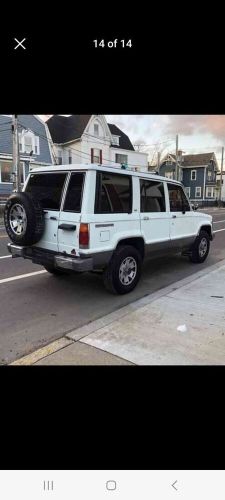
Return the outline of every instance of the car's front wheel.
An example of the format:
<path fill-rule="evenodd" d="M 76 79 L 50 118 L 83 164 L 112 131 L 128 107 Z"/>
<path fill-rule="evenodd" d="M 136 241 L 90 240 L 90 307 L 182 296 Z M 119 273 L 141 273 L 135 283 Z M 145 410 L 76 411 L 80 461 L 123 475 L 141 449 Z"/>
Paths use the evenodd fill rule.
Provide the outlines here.
<path fill-rule="evenodd" d="M 142 259 L 140 254 L 136 248 L 132 246 L 128 245 L 127 246 L 119 246 L 115 251 L 104 273 L 103 278 L 105 286 L 111 293 L 125 294 L 130 292 L 134 289 L 137 284 L 139 280 L 141 275 Z"/>
<path fill-rule="evenodd" d="M 195 241 L 191 250 L 191 253 L 189 257 L 190 261 L 194 263 L 203 263 L 206 259 L 208 255 L 210 247 L 210 240 L 209 235 L 206 231 L 202 230 L 197 237 Z"/>

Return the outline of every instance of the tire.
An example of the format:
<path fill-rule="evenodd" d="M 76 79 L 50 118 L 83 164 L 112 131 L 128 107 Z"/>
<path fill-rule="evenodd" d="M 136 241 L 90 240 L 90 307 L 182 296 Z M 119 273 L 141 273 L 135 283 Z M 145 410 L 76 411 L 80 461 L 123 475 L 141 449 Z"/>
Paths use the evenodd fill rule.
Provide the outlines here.
<path fill-rule="evenodd" d="M 21 245 L 30 246 L 39 241 L 43 234 L 45 225 L 44 214 L 42 207 L 38 200 L 31 197 L 28 193 L 22 192 L 14 193 L 7 200 L 4 212 L 4 217 L 5 227 L 9 237 L 13 243 Z"/>
<path fill-rule="evenodd" d="M 117 294 L 123 294 L 131 292 L 136 286 L 139 280 L 141 275 L 142 259 L 140 254 L 136 248 L 132 246 L 119 246 L 115 251 L 103 275 L 103 279 L 106 289 L 112 293 Z"/>
<path fill-rule="evenodd" d="M 189 257 L 190 261 L 194 263 L 203 263 L 206 259 L 208 255 L 210 247 L 210 239 L 208 233 L 205 231 L 203 229 L 197 237 L 191 250 L 191 254 Z"/>
<path fill-rule="evenodd" d="M 66 271 L 55 268 L 53 265 L 44 265 L 43 267 L 50 273 L 57 276 L 62 275 L 69 274 Z"/>

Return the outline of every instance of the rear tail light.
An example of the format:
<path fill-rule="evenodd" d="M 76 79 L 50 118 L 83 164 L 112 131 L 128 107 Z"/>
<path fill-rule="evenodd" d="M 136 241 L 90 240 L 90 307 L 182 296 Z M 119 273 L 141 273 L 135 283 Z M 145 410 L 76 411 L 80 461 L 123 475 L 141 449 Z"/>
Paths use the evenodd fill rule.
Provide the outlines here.
<path fill-rule="evenodd" d="M 80 223 L 79 238 L 79 247 L 82 248 L 88 248 L 89 246 L 89 224 Z"/>

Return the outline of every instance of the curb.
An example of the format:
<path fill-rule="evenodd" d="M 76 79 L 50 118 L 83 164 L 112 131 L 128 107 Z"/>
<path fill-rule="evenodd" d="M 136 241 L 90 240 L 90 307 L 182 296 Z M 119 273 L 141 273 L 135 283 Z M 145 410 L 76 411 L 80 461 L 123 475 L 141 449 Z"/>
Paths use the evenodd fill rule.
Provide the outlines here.
<path fill-rule="evenodd" d="M 219 262 L 188 277 L 178 281 L 131 303 L 88 324 L 66 333 L 64 336 L 42 348 L 39 349 L 30 354 L 23 357 L 9 364 L 9 366 L 16 365 L 31 365 L 72 344 L 77 341 L 81 340 L 89 335 L 119 319 L 144 306 L 153 302 L 159 298 L 165 296 L 173 291 L 183 287 L 194 281 L 211 273 L 215 272 L 221 267 L 225 266 L 225 258 Z"/>
<path fill-rule="evenodd" d="M 39 349 L 28 355 L 22 357 L 15 361 L 11 363 L 9 363 L 9 366 L 22 365 L 32 365 L 44 358 L 49 356 L 54 353 L 66 347 L 74 342 L 64 337 L 61 338 L 51 343 L 44 347 Z"/>

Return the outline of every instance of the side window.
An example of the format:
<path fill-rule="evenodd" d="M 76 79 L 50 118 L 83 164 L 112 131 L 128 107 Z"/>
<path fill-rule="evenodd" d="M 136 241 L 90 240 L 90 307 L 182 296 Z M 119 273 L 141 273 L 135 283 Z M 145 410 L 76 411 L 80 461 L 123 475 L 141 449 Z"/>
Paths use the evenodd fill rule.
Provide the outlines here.
<path fill-rule="evenodd" d="M 43 208 L 43 209 L 54 210 L 60 210 L 61 199 L 62 195 L 63 188 L 67 173 L 42 173 L 40 174 L 31 174 L 26 188 L 26 192 L 30 193 L 33 197 L 39 200 Z"/>
<path fill-rule="evenodd" d="M 96 194 L 95 213 L 130 213 L 132 209 L 132 177 L 130 176 L 111 173 L 103 173 L 97 172 Z"/>
<path fill-rule="evenodd" d="M 190 206 L 188 201 L 183 190 L 180 186 L 173 184 L 169 184 L 168 182 L 169 199 L 170 203 L 170 210 L 171 212 L 175 212 L 190 211 Z"/>
<path fill-rule="evenodd" d="M 165 212 L 165 200 L 164 187 L 162 182 L 158 182 L 140 179 L 140 198 L 141 212 Z"/>
<path fill-rule="evenodd" d="M 83 173 L 72 173 L 69 184 L 63 210 L 69 212 L 75 212 L 80 213 L 81 209 L 82 199 L 83 186 L 84 182 L 84 177 L 85 177 Z"/>

